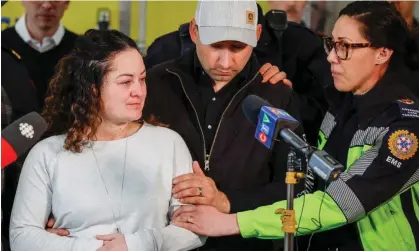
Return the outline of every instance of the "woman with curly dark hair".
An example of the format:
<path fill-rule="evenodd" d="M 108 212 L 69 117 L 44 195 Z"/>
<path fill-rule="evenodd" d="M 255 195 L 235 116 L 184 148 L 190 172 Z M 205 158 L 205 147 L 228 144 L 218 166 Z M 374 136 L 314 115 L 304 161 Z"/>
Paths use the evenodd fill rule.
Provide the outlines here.
<path fill-rule="evenodd" d="M 203 244 L 205 240 L 189 231 L 168 224 L 168 214 L 180 206 L 180 202 L 171 196 L 172 177 L 191 172 L 192 160 L 186 144 L 178 134 L 150 120 L 142 120 L 142 111 L 146 96 L 145 69 L 142 58 L 134 41 L 117 31 L 104 31 L 90 30 L 78 39 L 72 52 L 59 62 L 56 73 L 50 84 L 50 95 L 47 99 L 44 114 L 52 135 L 39 143 L 30 151 L 23 168 L 13 208 L 10 230 L 11 247 L 13 251 L 100 250 L 188 250 Z M 68 229 L 70 236 L 60 236 L 47 232 L 44 228 L 50 214 L 56 219 L 54 227 Z"/>

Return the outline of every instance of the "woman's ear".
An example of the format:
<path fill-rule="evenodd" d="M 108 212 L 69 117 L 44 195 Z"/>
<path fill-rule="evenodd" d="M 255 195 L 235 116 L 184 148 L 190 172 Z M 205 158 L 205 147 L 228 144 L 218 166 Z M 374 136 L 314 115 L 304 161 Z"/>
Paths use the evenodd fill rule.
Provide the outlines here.
<path fill-rule="evenodd" d="M 377 49 L 376 56 L 376 65 L 379 65 L 384 64 L 390 61 L 390 59 L 393 53 L 393 49 L 392 51 L 391 49 L 382 47 L 382 48 Z"/>

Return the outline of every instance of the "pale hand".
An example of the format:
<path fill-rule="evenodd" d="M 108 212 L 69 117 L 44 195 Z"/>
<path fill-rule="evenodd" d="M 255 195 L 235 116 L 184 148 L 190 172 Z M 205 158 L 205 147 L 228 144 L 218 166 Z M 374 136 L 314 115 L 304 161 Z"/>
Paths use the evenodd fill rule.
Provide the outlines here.
<path fill-rule="evenodd" d="M 174 198 L 178 199 L 181 203 L 185 204 L 200 205 L 208 205 L 216 207 L 220 212 L 228 213 L 230 210 L 230 203 L 226 195 L 222 192 L 218 190 L 216 186 L 214 181 L 210 178 L 206 176 L 199 166 L 198 162 L 195 161 L 193 164 L 193 173 L 181 175 L 177 177 L 173 180 L 173 184 L 172 193 Z"/>
<path fill-rule="evenodd" d="M 273 65 L 269 63 L 265 63 L 260 69 L 259 71 L 261 74 L 263 78 L 262 83 L 265 83 L 269 81 L 270 84 L 276 84 L 280 82 L 281 81 L 286 85 L 292 88 L 292 85 L 291 81 L 286 78 L 287 76 L 285 72 L 281 72 L 277 66 L 273 66 Z"/>
<path fill-rule="evenodd" d="M 126 244 L 125 237 L 123 234 L 117 233 L 113 233 L 115 234 L 104 235 L 100 235 L 96 236 L 96 239 L 104 241 L 103 242 L 103 246 L 100 248 L 96 250 L 98 251 L 128 251 L 128 248 Z"/>
<path fill-rule="evenodd" d="M 57 229 L 53 228 L 53 227 L 55 223 L 55 220 L 51 215 L 47 222 L 46 227 L 45 227 L 47 232 L 53 233 L 60 236 L 68 236 L 69 234 L 68 230 L 64 229 Z"/>
<path fill-rule="evenodd" d="M 186 229 L 200 235 L 213 237 L 222 236 L 235 235 L 240 234 L 239 227 L 237 221 L 236 214 L 225 214 L 210 206 L 200 205 L 198 206 L 190 205 L 181 206 L 181 207 L 175 211 L 172 217 L 172 224 Z"/>

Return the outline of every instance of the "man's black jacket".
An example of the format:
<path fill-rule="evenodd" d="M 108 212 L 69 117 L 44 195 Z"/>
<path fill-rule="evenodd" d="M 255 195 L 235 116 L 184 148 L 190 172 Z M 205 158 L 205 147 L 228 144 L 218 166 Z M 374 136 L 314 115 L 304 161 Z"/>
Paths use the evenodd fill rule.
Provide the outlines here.
<path fill-rule="evenodd" d="M 322 41 L 316 34 L 306 27 L 292 22 L 288 22 L 288 28 L 283 32 L 281 44 L 280 45 L 266 22 L 261 9 L 259 5 L 258 23 L 262 25 L 262 34 L 257 45 L 254 49 L 254 53 L 261 65 L 268 62 L 277 66 L 281 64 L 280 69 L 287 74 L 287 78 L 291 80 L 293 84 L 293 88 L 299 99 L 301 117 L 305 130 L 308 142 L 312 145 L 316 145 L 318 133 L 322 119 L 327 110 L 328 105 L 324 97 L 324 87 L 333 85 L 333 81 L 330 69 L 330 65 L 327 61 Z M 150 46 L 144 59 L 147 70 L 161 63 L 178 58 L 186 51 L 193 49 L 195 45 L 191 40 L 189 34 L 188 24 L 184 24 L 176 31 L 164 35 L 156 39 Z"/>
<path fill-rule="evenodd" d="M 272 151 L 266 148 L 254 138 L 255 128 L 245 117 L 242 111 L 242 102 L 249 94 L 255 94 L 267 100 L 274 106 L 285 110 L 298 119 L 298 106 L 291 89 L 282 84 L 261 84 L 262 76 L 257 72 L 260 67 L 255 58 L 251 57 L 250 68 L 251 74 L 250 80 L 240 83 L 241 88 L 232 99 L 226 109 L 220 121 L 218 131 L 214 139 L 211 153 L 206 152 L 203 140 L 202 125 L 199 126 L 198 116 L 194 107 L 201 101 L 194 88 L 193 71 L 194 49 L 179 59 L 167 62 L 152 68 L 147 74 L 147 89 L 148 93 L 144 110 L 144 117 L 155 115 L 162 122 L 181 135 L 187 144 L 193 159 L 199 161 L 200 166 L 204 170 L 206 155 L 208 155 L 209 169 L 205 174 L 214 180 L 219 190 L 225 193 L 230 200 L 232 213 L 255 208 L 285 199 L 286 188 L 285 184 L 286 162 L 289 147 L 283 142 L 277 143 Z M 242 239 L 238 237 L 209 238 L 206 244 L 201 250 L 233 251 L 238 250 L 272 250 L 272 242 L 254 239 Z M 301 126 L 298 132 L 302 133 Z"/>

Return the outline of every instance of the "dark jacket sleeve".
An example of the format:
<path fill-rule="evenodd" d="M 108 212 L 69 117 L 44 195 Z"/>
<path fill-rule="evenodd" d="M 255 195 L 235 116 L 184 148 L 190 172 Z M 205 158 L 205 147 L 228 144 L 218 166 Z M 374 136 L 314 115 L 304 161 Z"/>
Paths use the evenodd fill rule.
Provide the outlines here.
<path fill-rule="evenodd" d="M 33 111 L 40 112 L 40 108 L 38 104 L 35 88 L 29 77 L 29 73 L 22 63 L 16 58 L 12 56 L 9 52 L 2 49 L 2 53 L 1 57 L 3 62 L 1 68 L 2 73 L 1 80 L 1 84 L 10 101 L 12 109 L 12 117 L 11 122 Z"/>
<path fill-rule="evenodd" d="M 285 177 L 287 169 L 287 157 L 291 147 L 284 141 L 281 140 L 275 144 L 268 166 L 271 170 L 272 175 L 272 179 L 271 183 L 265 185 L 255 189 L 249 190 L 233 190 L 223 191 L 229 199 L 231 206 L 230 212 L 234 213 L 242 211 L 254 209 L 260 206 L 272 204 L 277 201 L 286 199 L 286 190 Z M 293 92 L 289 97 L 282 100 L 281 105 L 275 106 L 286 111 L 295 118 L 300 121 L 298 100 Z M 295 186 L 295 194 L 297 194 L 303 190 L 304 184 L 303 180 Z M 303 134 L 304 130 L 301 123 L 295 131 L 300 137 L 304 137 Z M 281 99 L 281 97 L 277 97 L 277 99 Z"/>

